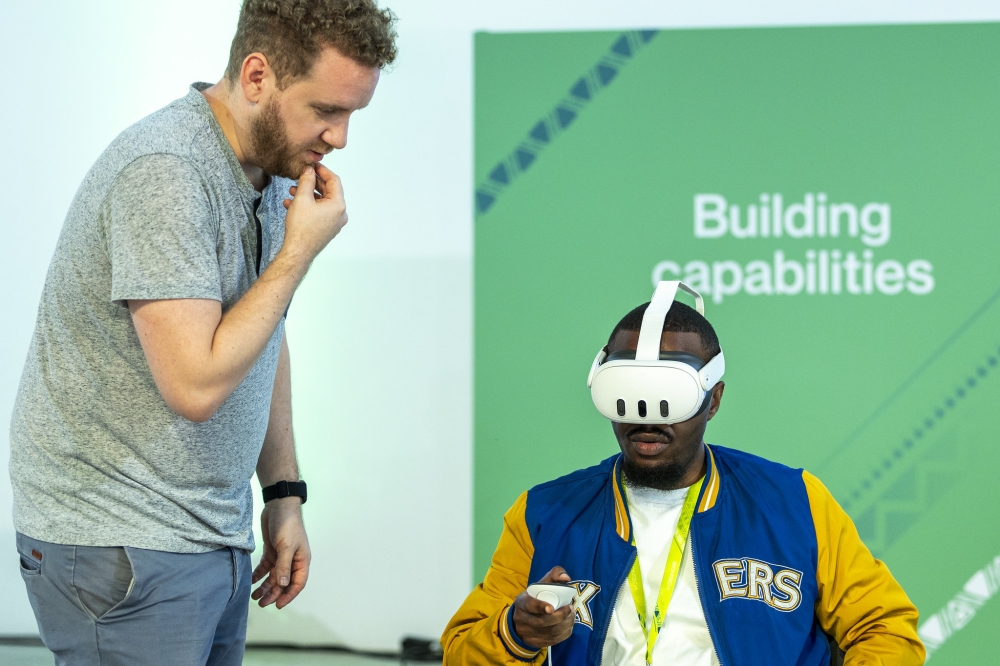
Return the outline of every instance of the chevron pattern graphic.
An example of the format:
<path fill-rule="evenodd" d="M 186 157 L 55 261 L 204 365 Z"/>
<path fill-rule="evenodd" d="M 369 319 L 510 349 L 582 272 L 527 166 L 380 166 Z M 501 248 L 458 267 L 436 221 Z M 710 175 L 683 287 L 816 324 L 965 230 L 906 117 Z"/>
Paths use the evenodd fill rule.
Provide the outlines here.
<path fill-rule="evenodd" d="M 872 552 L 878 557 L 894 543 L 941 497 L 954 487 L 966 475 L 970 458 L 969 449 L 948 437 L 944 437 L 922 458 L 913 462 L 911 468 L 884 491 L 866 512 L 856 518 L 855 523 L 861 537 Z"/>
<path fill-rule="evenodd" d="M 909 432 L 883 461 L 866 475 L 862 476 L 858 486 L 852 492 L 849 500 L 843 503 L 845 510 L 849 510 L 852 502 L 861 499 L 883 475 L 904 459 L 905 456 L 914 450 L 915 443 L 931 435 L 935 427 L 960 405 L 965 398 L 981 384 L 1000 363 L 997 354 L 1000 354 L 1000 347 L 995 352 L 991 351 L 980 365 L 968 374 L 950 394 L 943 398 L 939 404 L 928 410 L 926 417 Z"/>
<path fill-rule="evenodd" d="M 554 106 L 550 112 L 535 123 L 520 143 L 491 169 L 487 177 L 475 190 L 475 207 L 477 215 L 483 215 L 490 210 L 502 192 L 533 165 L 541 152 L 560 134 L 566 131 L 575 121 L 584 108 L 602 91 L 614 81 L 622 68 L 647 44 L 656 36 L 658 30 L 641 30 L 621 33 L 614 41 L 606 54 L 573 84 L 566 95 Z"/>
<path fill-rule="evenodd" d="M 994 560 L 975 573 L 955 596 L 940 610 L 926 619 L 919 627 L 918 633 L 927 650 L 927 660 L 955 634 L 969 624 L 976 614 L 1000 589 L 1000 555 L 993 559 Z"/>
<path fill-rule="evenodd" d="M 848 512 L 854 503 L 865 500 L 865 494 L 877 492 L 875 500 L 854 521 L 867 546 L 877 555 L 884 552 L 940 497 L 956 484 L 968 472 L 969 448 L 944 434 L 926 450 L 922 457 L 916 458 L 917 444 L 933 436 L 936 427 L 954 411 L 958 409 L 971 392 L 980 388 L 1000 364 L 1000 348 L 994 348 L 984 355 L 983 360 L 962 379 L 953 390 L 927 411 L 927 415 L 910 430 L 874 470 L 861 477 L 860 483 L 842 504 Z M 909 469 L 889 486 L 878 490 L 878 483 L 891 468 L 909 464 Z"/>

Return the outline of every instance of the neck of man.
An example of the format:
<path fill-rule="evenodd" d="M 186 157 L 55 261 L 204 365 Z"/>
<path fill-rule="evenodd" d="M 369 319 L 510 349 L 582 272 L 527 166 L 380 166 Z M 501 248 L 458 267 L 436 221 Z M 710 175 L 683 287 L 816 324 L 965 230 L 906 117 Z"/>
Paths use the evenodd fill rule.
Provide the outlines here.
<path fill-rule="evenodd" d="M 246 135 L 241 130 L 231 109 L 233 102 L 233 94 L 225 78 L 202 92 L 245 174 L 255 189 L 259 192 L 267 185 L 268 178 L 261 168 L 253 164 L 248 158 L 243 148 L 241 134 Z"/>
<path fill-rule="evenodd" d="M 626 483 L 634 487 L 645 487 L 660 490 L 676 490 L 686 488 L 693 485 L 706 474 L 707 466 L 706 446 L 702 442 L 689 460 L 675 465 L 667 465 L 651 468 L 631 464 L 627 457 L 623 460 L 623 470 Z"/>

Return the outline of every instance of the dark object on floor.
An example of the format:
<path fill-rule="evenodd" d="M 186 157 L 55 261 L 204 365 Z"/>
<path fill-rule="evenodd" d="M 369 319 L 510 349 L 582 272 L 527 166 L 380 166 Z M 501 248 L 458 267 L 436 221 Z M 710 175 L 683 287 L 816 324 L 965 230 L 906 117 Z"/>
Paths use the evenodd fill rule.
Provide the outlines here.
<path fill-rule="evenodd" d="M 44 646 L 39 636 L 0 636 L 0 645 L 23 647 L 44 647 Z"/>
<path fill-rule="evenodd" d="M 401 644 L 402 659 L 404 663 L 411 661 L 418 662 L 436 662 L 441 663 L 443 657 L 443 653 L 440 643 L 436 640 L 411 637 L 404 637 Z"/>

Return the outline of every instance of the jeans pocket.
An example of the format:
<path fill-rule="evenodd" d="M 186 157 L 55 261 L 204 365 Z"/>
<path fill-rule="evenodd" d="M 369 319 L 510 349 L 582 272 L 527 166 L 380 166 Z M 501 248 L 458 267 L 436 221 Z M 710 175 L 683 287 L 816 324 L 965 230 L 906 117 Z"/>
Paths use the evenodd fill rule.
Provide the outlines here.
<path fill-rule="evenodd" d="M 82 606 L 96 619 L 100 619 L 119 606 L 128 598 L 133 586 L 133 568 L 126 550 L 120 547 L 102 547 L 76 546 L 75 551 L 73 569 L 73 585 Z"/>
<path fill-rule="evenodd" d="M 38 576 L 41 572 L 41 564 L 29 555 L 27 556 L 18 552 L 19 557 L 20 571 L 23 576 Z"/>
<path fill-rule="evenodd" d="M 42 552 L 27 542 L 27 538 L 18 533 L 16 537 L 16 548 L 19 558 L 20 569 L 22 576 L 38 576 L 41 572 L 43 556 Z"/>

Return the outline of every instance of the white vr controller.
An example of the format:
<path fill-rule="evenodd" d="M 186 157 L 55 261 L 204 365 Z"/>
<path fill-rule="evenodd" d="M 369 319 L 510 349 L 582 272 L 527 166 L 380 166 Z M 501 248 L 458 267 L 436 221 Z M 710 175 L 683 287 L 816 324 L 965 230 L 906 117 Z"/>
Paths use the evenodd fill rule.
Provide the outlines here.
<path fill-rule="evenodd" d="M 593 362 L 588 381 L 594 403 L 600 413 L 612 421 L 631 424 L 672 424 L 688 420 L 701 412 L 708 405 L 711 390 L 724 374 L 725 364 L 722 350 L 706 364 L 695 355 L 684 353 L 660 353 L 660 342 L 665 319 L 679 287 L 696 298 L 696 311 L 704 316 L 704 301 L 701 295 L 680 281 L 660 281 L 643 317 L 636 352 L 618 352 L 608 356 L 606 347 L 602 348 Z"/>
<path fill-rule="evenodd" d="M 539 583 L 528 586 L 527 591 L 528 595 L 550 605 L 556 610 L 575 602 L 578 591 L 577 587 L 571 584 L 557 583 Z"/>

